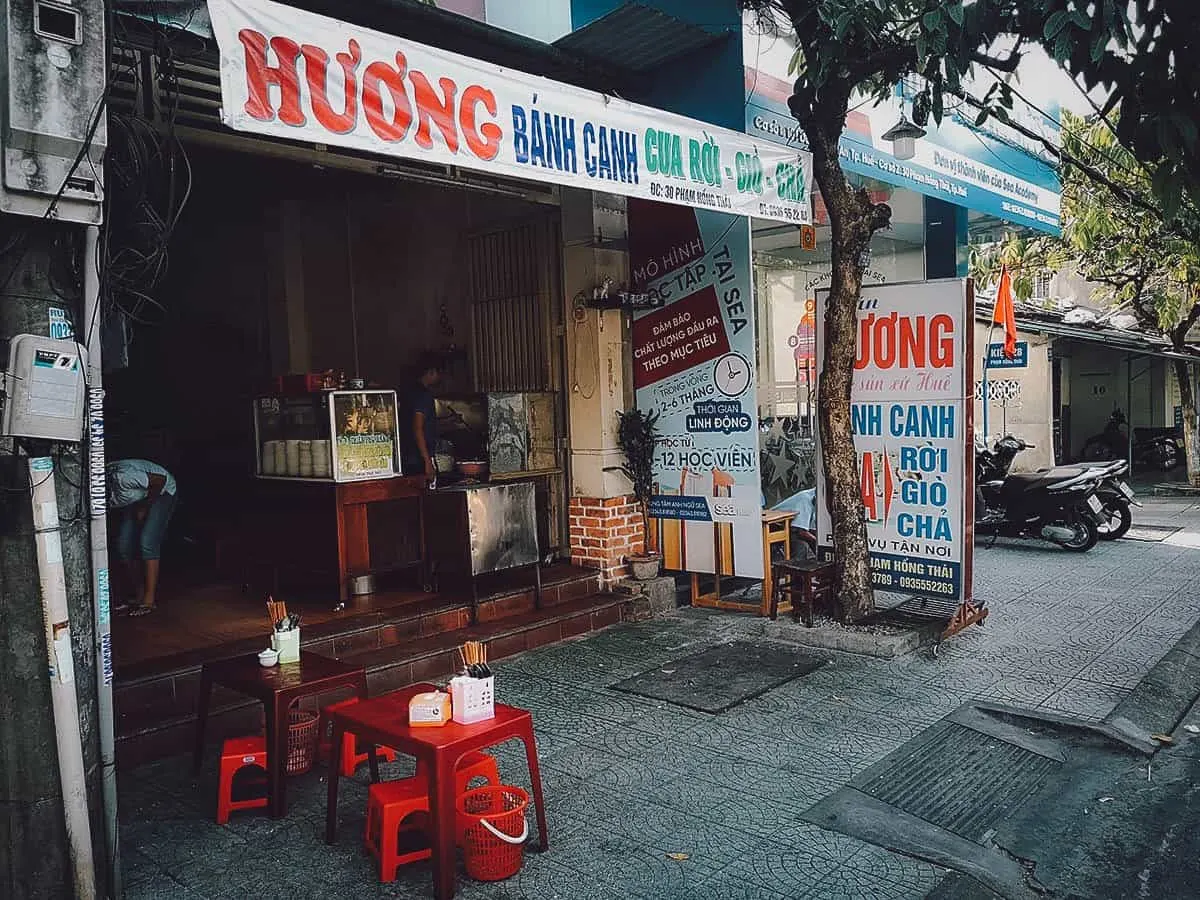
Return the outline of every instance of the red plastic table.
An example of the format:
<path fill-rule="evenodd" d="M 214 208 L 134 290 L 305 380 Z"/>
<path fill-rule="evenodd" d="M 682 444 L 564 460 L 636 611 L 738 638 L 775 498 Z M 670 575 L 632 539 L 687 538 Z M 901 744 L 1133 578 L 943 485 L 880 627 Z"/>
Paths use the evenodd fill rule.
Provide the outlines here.
<path fill-rule="evenodd" d="M 483 750 L 513 738 L 523 741 L 532 785 L 541 847 L 548 849 L 548 832 L 541 779 L 531 715 L 528 711 L 497 703 L 493 719 L 469 725 L 453 723 L 438 727 L 409 727 L 408 722 L 408 704 L 414 694 L 435 689 L 433 685 L 419 684 L 379 697 L 328 712 L 333 731 L 327 806 L 326 841 L 332 845 L 336 840 L 338 790 L 341 752 L 344 734 L 356 734 L 363 742 L 390 747 L 424 762 L 430 778 L 429 790 L 432 826 L 431 838 L 436 898 L 448 900 L 455 894 L 455 818 L 456 812 L 455 773 L 459 760 L 467 753 Z"/>
<path fill-rule="evenodd" d="M 286 767 L 288 752 L 289 709 L 294 701 L 303 698 L 350 687 L 361 700 L 367 697 L 366 673 L 363 667 L 351 665 L 302 650 L 298 661 L 269 667 L 261 667 L 256 654 L 203 664 L 198 699 L 194 759 L 195 771 L 200 772 L 205 742 L 205 734 L 212 686 L 219 685 L 254 698 L 264 705 L 269 768 L 268 777 L 269 810 L 273 817 L 280 818 L 286 814 Z M 370 761 L 373 768 L 377 765 L 373 752 Z"/>

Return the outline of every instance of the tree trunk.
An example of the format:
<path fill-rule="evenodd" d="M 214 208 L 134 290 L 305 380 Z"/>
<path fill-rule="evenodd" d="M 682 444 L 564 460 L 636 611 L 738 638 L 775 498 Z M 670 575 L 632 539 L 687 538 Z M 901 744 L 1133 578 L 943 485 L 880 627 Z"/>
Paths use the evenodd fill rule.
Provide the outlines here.
<path fill-rule="evenodd" d="M 839 602 L 844 621 L 860 621 L 875 610 L 859 469 L 859 456 L 853 443 L 851 405 L 857 349 L 858 309 L 862 282 L 862 257 L 875 230 L 889 223 L 891 208 L 871 202 L 865 191 L 851 189 L 838 160 L 838 143 L 845 115 L 845 108 L 823 114 L 820 121 L 803 122 L 813 156 L 814 174 L 828 209 L 832 234 L 831 288 L 824 313 L 823 357 L 818 392 L 818 421 L 827 501 L 831 515 Z"/>
<path fill-rule="evenodd" d="M 1192 378 L 1191 364 L 1184 360 L 1175 359 L 1173 363 L 1175 376 L 1179 387 L 1181 407 L 1183 416 L 1183 429 L 1187 474 L 1189 484 L 1200 487 L 1200 435 L 1197 430 L 1197 414 L 1194 388 Z"/>

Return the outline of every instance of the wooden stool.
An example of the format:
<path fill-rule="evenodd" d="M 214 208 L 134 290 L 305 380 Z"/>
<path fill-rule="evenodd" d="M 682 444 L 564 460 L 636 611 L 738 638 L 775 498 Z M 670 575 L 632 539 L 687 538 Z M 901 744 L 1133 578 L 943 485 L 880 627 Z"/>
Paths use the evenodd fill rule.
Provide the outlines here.
<path fill-rule="evenodd" d="M 783 600 L 787 600 L 794 615 L 798 612 L 803 622 L 809 627 L 813 626 L 814 607 L 819 603 L 832 609 L 834 596 L 835 568 L 834 563 L 817 560 L 786 560 L 773 564 L 773 589 L 771 597 L 769 615 L 772 620 L 776 619 Z"/>
<path fill-rule="evenodd" d="M 223 742 L 220 762 L 217 810 L 216 820 L 218 824 L 227 824 L 232 811 L 267 808 L 268 804 L 266 791 L 267 755 L 265 738 L 261 736 L 230 739 Z M 262 771 L 262 795 L 242 800 L 233 800 L 233 780 L 238 773 L 249 767 L 256 767 Z"/>

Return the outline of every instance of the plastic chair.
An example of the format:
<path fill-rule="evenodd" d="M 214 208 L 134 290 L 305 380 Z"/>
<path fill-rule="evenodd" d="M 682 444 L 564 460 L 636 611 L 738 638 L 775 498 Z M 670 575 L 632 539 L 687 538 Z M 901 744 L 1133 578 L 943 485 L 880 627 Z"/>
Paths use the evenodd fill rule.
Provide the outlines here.
<path fill-rule="evenodd" d="M 357 738 L 352 734 L 347 733 L 343 737 L 340 776 L 352 778 L 358 766 L 369 760 L 369 752 L 358 753 Z M 318 727 L 319 743 L 318 754 L 323 762 L 328 763 L 331 757 L 330 723 L 326 712 L 359 702 L 359 698 L 352 697 L 322 708 Z M 377 760 L 393 762 L 397 755 L 393 749 L 385 747 L 376 747 Z"/>
<path fill-rule="evenodd" d="M 221 825 L 228 823 L 232 811 L 266 808 L 269 804 L 266 792 L 267 755 L 265 738 L 261 736 L 230 739 L 224 741 L 221 754 L 216 822 Z M 233 800 L 233 784 L 236 774 L 249 767 L 257 767 L 262 770 L 263 795 L 243 800 Z"/>

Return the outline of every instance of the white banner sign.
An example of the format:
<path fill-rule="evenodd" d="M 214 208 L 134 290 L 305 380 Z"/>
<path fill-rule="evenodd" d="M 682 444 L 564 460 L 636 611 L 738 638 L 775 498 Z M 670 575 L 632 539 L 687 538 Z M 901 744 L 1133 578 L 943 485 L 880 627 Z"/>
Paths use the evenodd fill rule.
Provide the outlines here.
<path fill-rule="evenodd" d="M 811 222 L 811 157 L 805 153 L 666 112 L 500 67 L 265 0 L 209 0 L 208 6 L 220 54 L 222 122 L 234 130 L 472 169 L 488 173 L 798 224 Z"/>
<path fill-rule="evenodd" d="M 972 508 L 973 474 L 970 463 L 973 404 L 968 401 L 973 370 L 973 298 L 969 281 L 950 280 L 863 287 L 858 313 L 858 338 L 852 401 L 853 430 L 875 587 L 882 590 L 961 602 L 971 598 Z M 826 553 L 833 549 L 832 527 L 822 465 L 818 454 L 817 540 Z M 817 295 L 817 360 L 823 360 L 823 314 L 829 291 Z"/>

